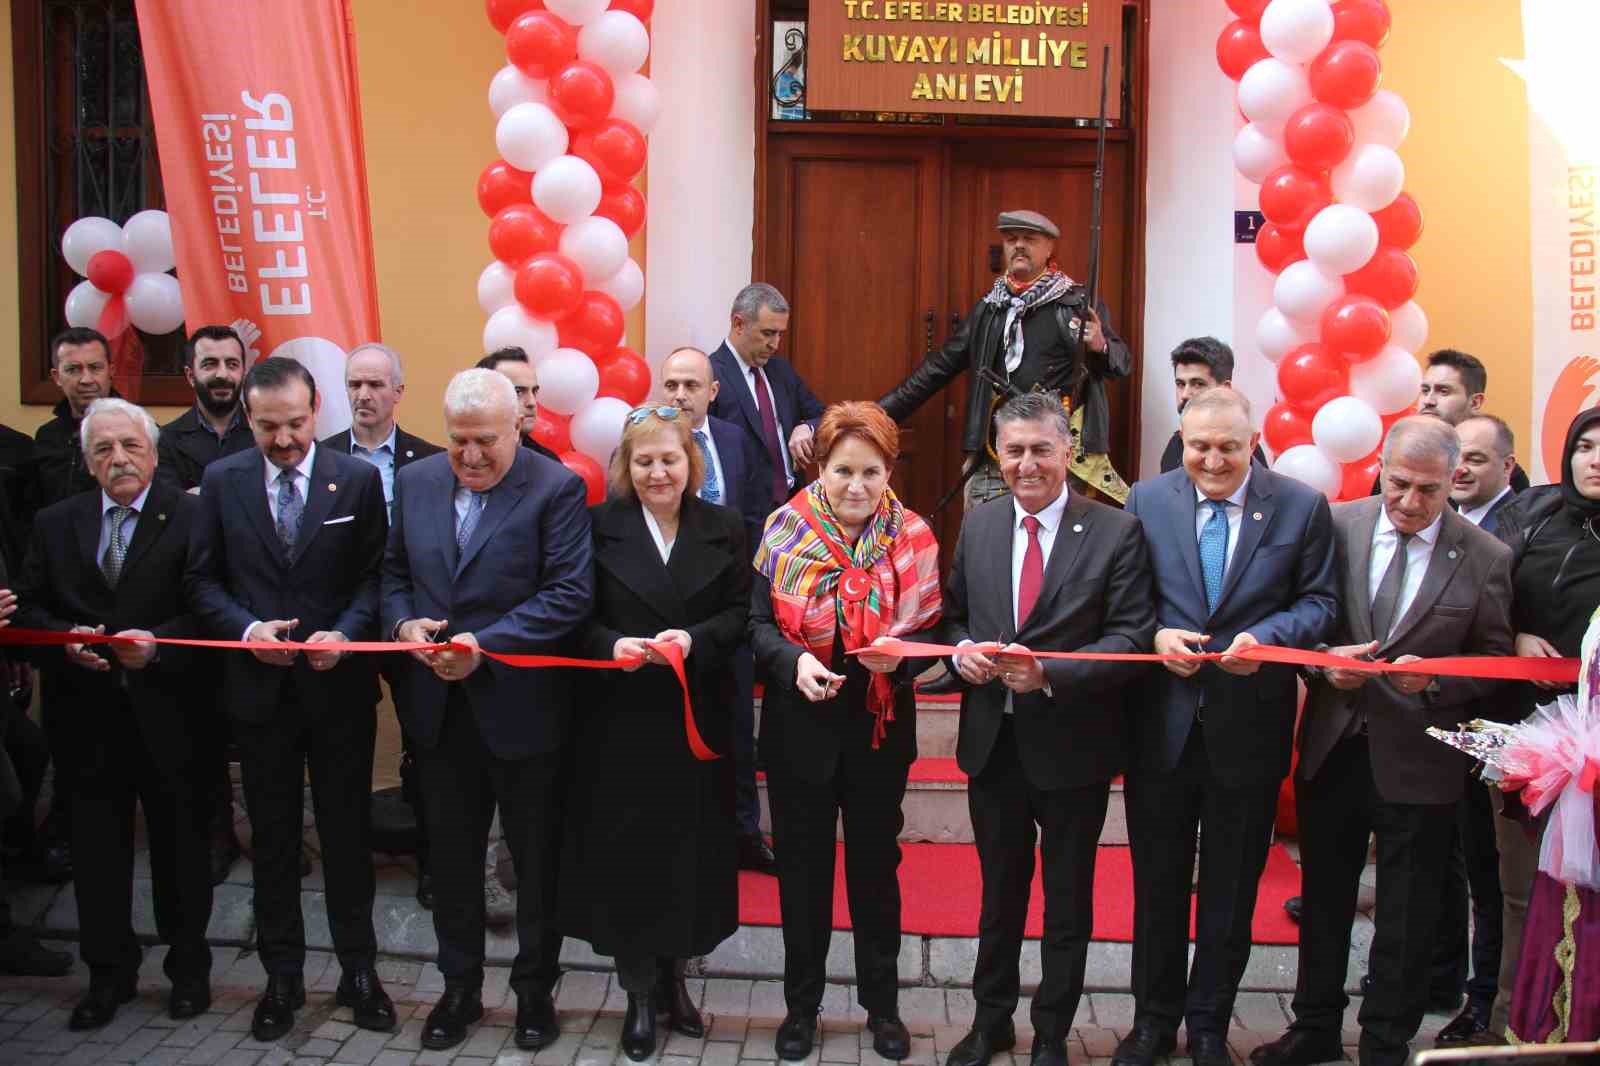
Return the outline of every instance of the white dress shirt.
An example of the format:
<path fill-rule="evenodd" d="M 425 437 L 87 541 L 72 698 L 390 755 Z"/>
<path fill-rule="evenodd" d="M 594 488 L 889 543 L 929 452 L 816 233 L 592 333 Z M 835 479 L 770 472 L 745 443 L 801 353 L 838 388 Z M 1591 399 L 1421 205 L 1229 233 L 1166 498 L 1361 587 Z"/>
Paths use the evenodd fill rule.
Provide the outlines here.
<path fill-rule="evenodd" d="M 647 527 L 656 546 L 663 564 L 668 563 L 675 540 L 666 542 L 662 531 L 656 519 L 648 508 L 641 503 L 641 510 Z"/>
<path fill-rule="evenodd" d="M 1238 542 L 1250 477 L 1248 470 L 1245 479 L 1235 491 L 1223 501 L 1228 525 L 1224 570 L 1225 579 Z M 1197 542 L 1213 511 L 1208 505 L 1208 497 L 1196 487 L 1197 505 L 1195 531 Z"/>
<path fill-rule="evenodd" d="M 1393 618 L 1394 629 L 1406 615 L 1420 588 L 1442 525 L 1442 513 L 1433 523 L 1413 536 L 1408 543 L 1405 578 Z M 1399 535 L 1389 518 L 1386 508 L 1380 508 L 1374 535 L 1369 569 L 1368 606 L 1373 602 L 1399 542 Z M 1381 643 L 1386 634 L 1373 634 Z"/>
<path fill-rule="evenodd" d="M 1480 526 L 1484 518 L 1502 498 L 1511 493 L 1509 484 L 1487 502 L 1477 507 L 1460 511 L 1461 516 L 1471 522 L 1476 526 Z"/>
<path fill-rule="evenodd" d="M 99 540 L 95 558 L 97 563 L 103 563 L 112 540 L 111 509 L 121 506 L 102 490 L 102 508 Z M 150 491 L 150 486 L 149 485 L 128 505 L 133 513 L 125 519 L 122 525 L 124 548 L 131 546 L 135 531 Z"/>
<path fill-rule="evenodd" d="M 314 440 L 308 448 L 304 457 L 293 469 L 293 480 L 303 507 L 309 502 L 309 491 L 315 452 L 317 446 Z M 275 525 L 278 519 L 278 480 L 281 469 L 264 457 L 265 479 L 265 489 L 269 511 Z"/>
<path fill-rule="evenodd" d="M 794 473 L 788 449 L 786 432 L 776 405 L 776 397 L 772 389 L 770 375 L 763 369 L 762 374 L 773 410 L 774 420 L 779 440 L 779 450 L 782 455 L 786 480 L 791 485 L 794 481 Z M 740 367 L 745 386 L 756 405 L 759 417 L 760 400 L 754 373 L 755 367 L 744 360 L 730 340 L 725 339 L 724 343 L 734 355 L 736 361 Z M 761 445 L 765 450 L 765 441 Z"/>
<path fill-rule="evenodd" d="M 707 473 L 714 473 L 716 482 L 719 487 L 721 496 L 720 503 L 726 506 L 729 496 L 728 486 L 714 435 L 709 424 L 709 419 L 703 419 L 699 426 L 693 427 L 692 432 L 704 441 L 711 468 Z M 702 484 L 702 499 L 704 487 Z"/>

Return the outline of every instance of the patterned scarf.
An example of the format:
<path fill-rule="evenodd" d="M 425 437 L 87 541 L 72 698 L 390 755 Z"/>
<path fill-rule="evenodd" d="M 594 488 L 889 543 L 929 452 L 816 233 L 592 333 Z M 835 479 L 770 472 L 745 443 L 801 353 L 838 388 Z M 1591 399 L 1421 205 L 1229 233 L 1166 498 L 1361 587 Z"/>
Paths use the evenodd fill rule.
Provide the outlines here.
<path fill-rule="evenodd" d="M 1007 375 L 1013 373 L 1022 360 L 1020 350 L 1014 360 L 1012 355 L 1023 320 L 1032 309 L 1060 299 L 1074 284 L 1073 280 L 1058 269 L 1052 261 L 1048 268 L 1031 284 L 1019 293 L 1006 274 L 998 276 L 991 290 L 982 301 L 994 307 L 1007 309 L 1008 314 L 1002 347 Z"/>
<path fill-rule="evenodd" d="M 830 661 L 836 634 L 841 634 L 846 651 L 867 647 L 879 636 L 897 636 L 926 629 L 939 619 L 941 610 L 937 541 L 925 521 L 905 508 L 887 486 L 879 505 L 854 544 L 849 543 L 819 481 L 812 482 L 770 517 L 752 565 L 770 581 L 774 614 L 782 634 L 826 663 Z M 887 675 L 873 673 L 866 705 L 875 718 L 872 746 L 876 749 L 885 733 L 885 722 L 893 720 L 893 687 Z"/>

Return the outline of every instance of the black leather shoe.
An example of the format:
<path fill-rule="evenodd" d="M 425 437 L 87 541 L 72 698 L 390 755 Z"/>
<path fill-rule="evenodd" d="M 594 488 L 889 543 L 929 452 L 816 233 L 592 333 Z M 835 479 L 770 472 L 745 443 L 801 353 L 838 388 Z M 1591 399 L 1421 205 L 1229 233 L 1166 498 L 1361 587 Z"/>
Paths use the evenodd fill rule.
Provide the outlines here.
<path fill-rule="evenodd" d="M 640 995 L 628 994 L 621 1036 L 621 1047 L 628 1058 L 634 1061 L 642 1061 L 653 1055 L 656 1049 L 656 1010 L 653 992 Z"/>
<path fill-rule="evenodd" d="M 132 1001 L 136 995 L 136 979 L 110 980 L 96 981 L 92 979 L 88 991 L 72 1011 L 68 1025 L 70 1031 L 84 1031 L 102 1028 L 111 1021 L 122 1004 Z"/>
<path fill-rule="evenodd" d="M 538 1050 L 547 1047 L 559 1038 L 560 1031 L 553 999 L 549 990 L 519 992 L 514 1034 L 514 1042 L 520 1050 Z"/>
<path fill-rule="evenodd" d="M 461 985 L 448 986 L 428 1016 L 419 1040 L 423 1047 L 432 1050 L 441 1050 L 453 1047 L 465 1040 L 468 1027 L 481 1019 L 484 1014 L 480 988 Z"/>
<path fill-rule="evenodd" d="M 1283 904 L 1283 909 L 1290 920 L 1297 924 L 1301 923 L 1302 913 L 1302 897 L 1297 895 L 1286 898 Z"/>
<path fill-rule="evenodd" d="M 1315 1064 L 1343 1060 L 1344 1054 L 1339 1032 L 1322 1033 L 1291 1029 L 1278 1039 L 1253 1050 L 1249 1057 L 1253 1066 L 1311 1066 Z"/>
<path fill-rule="evenodd" d="M 336 1005 L 351 1008 L 353 1012 L 353 1022 L 358 1028 L 380 1032 L 391 1032 L 396 1026 L 396 1014 L 391 1000 L 384 990 L 375 970 L 368 968 L 344 973 L 336 992 Z"/>
<path fill-rule="evenodd" d="M 1008 1019 L 1001 1029 L 994 1031 L 972 1028 L 947 1055 L 946 1066 L 986 1066 L 994 1054 L 1013 1049 L 1016 1043 L 1014 1023 Z"/>
<path fill-rule="evenodd" d="M 241 850 L 231 825 L 224 827 L 219 827 L 213 832 L 210 842 L 210 868 L 211 882 L 214 887 L 225 882 L 235 861 L 241 856 Z"/>
<path fill-rule="evenodd" d="M 0 975 L 55 977 L 67 975 L 74 968 L 73 954 L 43 946 L 32 931 L 22 928 L 15 928 L 0 940 Z"/>
<path fill-rule="evenodd" d="M 1497 1043 L 1490 1029 L 1491 1005 L 1469 999 L 1465 1007 L 1454 1019 L 1440 1030 L 1435 1039 L 1435 1047 L 1478 1046 Z"/>
<path fill-rule="evenodd" d="M 655 1006 L 658 1018 L 666 1018 L 670 1030 L 698 1040 L 705 1035 L 706 1030 L 703 1018 L 688 992 L 684 976 L 684 963 L 682 959 L 668 959 L 660 963 L 658 980 L 655 992 Z"/>
<path fill-rule="evenodd" d="M 775 1047 L 779 1059 L 787 1061 L 801 1061 L 809 1056 L 814 1046 L 817 1028 L 817 1011 L 796 1012 L 791 1010 L 787 1013 L 776 1034 Z"/>
<path fill-rule="evenodd" d="M 180 1021 L 199 1016 L 208 1010 L 212 1002 L 212 997 L 208 979 L 204 977 L 173 982 L 168 999 L 168 1014 L 171 1019 Z"/>
<path fill-rule="evenodd" d="M 1111 1066 L 1151 1066 L 1157 1057 L 1169 1055 L 1175 1048 L 1175 1035 L 1149 1020 L 1138 1020 L 1127 1036 L 1120 1041 L 1114 1052 Z"/>
<path fill-rule="evenodd" d="M 419 874 L 415 897 L 418 903 L 423 909 L 431 911 L 434 906 L 434 896 L 433 879 L 431 873 L 424 871 Z"/>
<path fill-rule="evenodd" d="M 738 867 L 774 876 L 777 874 L 776 858 L 772 849 L 761 836 L 741 835 L 737 840 Z"/>
<path fill-rule="evenodd" d="M 278 1040 L 292 1029 L 294 1022 L 294 1012 L 305 1005 L 304 981 L 301 974 L 291 976 L 269 975 L 265 992 L 259 1001 L 254 1012 L 251 1029 L 252 1037 L 259 1042 L 268 1043 Z"/>
<path fill-rule="evenodd" d="M 909 1055 L 911 1048 L 911 1037 L 906 1027 L 898 1016 L 869 1016 L 866 1025 L 867 1030 L 873 1034 L 873 1050 L 884 1059 L 901 1060 Z"/>
<path fill-rule="evenodd" d="M 1219 1034 L 1211 1032 L 1191 1033 L 1188 1038 L 1188 1052 L 1194 1066 L 1232 1066 L 1232 1060 L 1225 1039 Z"/>
<path fill-rule="evenodd" d="M 1036 1035 L 1030 1056 L 1030 1066 L 1069 1066 L 1064 1038 L 1042 1039 Z"/>

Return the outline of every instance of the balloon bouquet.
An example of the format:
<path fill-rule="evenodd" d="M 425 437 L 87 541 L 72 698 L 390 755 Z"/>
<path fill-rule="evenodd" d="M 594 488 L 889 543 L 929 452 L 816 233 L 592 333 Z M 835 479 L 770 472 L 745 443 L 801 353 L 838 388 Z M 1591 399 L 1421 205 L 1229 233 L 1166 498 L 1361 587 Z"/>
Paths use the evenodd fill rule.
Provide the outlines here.
<path fill-rule="evenodd" d="M 1402 190 L 1406 173 L 1396 150 L 1409 130 L 1409 112 L 1398 94 L 1380 88 L 1380 49 L 1390 33 L 1390 12 L 1381 0 L 1226 0 L 1235 15 L 1216 42 L 1219 66 L 1238 83 L 1237 103 L 1247 123 L 1236 136 L 1232 154 L 1239 172 L 1258 186 L 1263 223 L 1254 244 L 1260 263 L 1275 275 L 1274 305 L 1260 318 L 1255 335 L 1262 353 L 1276 364 L 1280 401 L 1267 412 L 1262 432 L 1279 471 L 1311 485 L 1335 500 L 1367 496 L 1378 474 L 1380 445 L 1389 425 L 1414 410 L 1422 375 L 1415 356 L 1427 337 L 1427 318 L 1415 302 L 1417 267 L 1407 252 L 1421 234 L 1422 218 L 1417 203 Z"/>
<path fill-rule="evenodd" d="M 645 284 L 641 268 L 629 255 L 628 241 L 645 225 L 645 201 L 631 183 L 646 163 L 645 137 L 661 112 L 658 92 L 648 78 L 638 73 L 649 53 L 650 0 L 487 0 L 488 20 L 504 35 L 509 63 L 491 79 L 488 102 L 498 119 L 494 138 L 501 157 L 482 171 L 477 188 L 480 206 L 490 218 L 489 245 L 496 259 L 478 277 L 477 296 L 488 319 L 482 336 L 485 351 L 513 345 L 525 349 L 537 368 L 539 416 L 533 435 L 586 481 L 590 503 L 604 498 L 604 470 L 621 436 L 625 414 L 648 396 L 652 370 L 639 354 L 623 346 L 624 312 L 639 304 Z"/>
<path fill-rule="evenodd" d="M 76 273 L 86 278 L 72 289 L 65 301 L 65 319 L 70 326 L 96 328 L 108 338 L 116 338 L 131 324 L 143 332 L 160 335 L 172 332 L 185 321 L 179 281 L 168 272 L 176 265 L 169 215 L 161 210 L 145 210 L 131 216 L 123 227 L 104 217 L 84 217 L 70 224 L 62 237 L 61 254 Z"/>

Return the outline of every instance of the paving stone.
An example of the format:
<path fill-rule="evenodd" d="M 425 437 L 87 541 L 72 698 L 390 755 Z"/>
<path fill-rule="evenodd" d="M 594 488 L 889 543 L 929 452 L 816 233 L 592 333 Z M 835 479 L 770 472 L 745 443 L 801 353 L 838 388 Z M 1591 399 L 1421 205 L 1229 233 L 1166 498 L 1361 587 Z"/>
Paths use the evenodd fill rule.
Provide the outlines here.
<path fill-rule="evenodd" d="M 861 1046 L 859 1040 L 851 1033 L 844 1030 L 824 1033 L 820 1055 L 820 1060 L 825 1063 L 855 1064 L 861 1062 Z"/>
<path fill-rule="evenodd" d="M 1094 1018 L 1099 1026 L 1125 1032 L 1132 1028 L 1134 1013 L 1134 1003 L 1132 995 L 1112 993 L 1092 993 L 1091 1000 Z"/>
<path fill-rule="evenodd" d="M 558 1011 L 598 1011 L 605 1001 L 610 975 L 603 973 L 568 971 L 562 978 L 557 992 L 556 1003 Z"/>
<path fill-rule="evenodd" d="M 584 970 L 614 970 L 614 960 L 610 957 L 597 954 L 589 943 L 580 939 L 568 937 L 564 939 L 560 956 L 560 961 L 563 966 Z"/>
<path fill-rule="evenodd" d="M 944 989 L 919 987 L 901 989 L 898 995 L 898 1007 L 901 1018 L 914 1035 L 931 1036 L 935 1026 L 946 1024 L 948 1020 Z"/>
<path fill-rule="evenodd" d="M 855 978 L 854 951 L 853 938 L 850 933 L 836 930 L 832 933 L 825 967 L 828 980 L 836 982 L 853 982 Z M 897 959 L 897 974 L 900 985 L 920 985 L 924 976 L 922 937 L 903 934 Z M 779 973 L 781 977 L 781 955 Z"/>
<path fill-rule="evenodd" d="M 951 1023 L 966 1029 L 972 1026 L 975 1016 L 976 1002 L 969 988 L 951 988 L 946 990 L 946 999 L 947 1015 Z"/>
<path fill-rule="evenodd" d="M 364 1066 L 374 1060 L 392 1039 L 394 1034 L 372 1031 L 360 1030 L 348 1037 L 335 1055 L 337 1061 L 355 1066 Z"/>
<path fill-rule="evenodd" d="M 372 1061 L 372 1066 L 412 1066 L 416 1057 L 416 1053 L 408 1050 L 385 1049 Z"/>
<path fill-rule="evenodd" d="M 711 953 L 702 959 L 701 971 L 707 977 L 781 978 L 783 973 L 783 950 L 781 928 L 742 926 Z"/>
<path fill-rule="evenodd" d="M 196 1066 L 213 1066 L 221 1061 L 231 1052 L 237 1050 L 239 1039 L 238 1033 L 222 1032 L 214 1032 L 192 1048 L 183 1061 Z M 258 1059 L 260 1053 L 246 1052 Z"/>
<path fill-rule="evenodd" d="M 1083 1044 L 1088 1055 L 1094 1059 L 1107 1058 L 1113 1055 L 1120 1037 L 1116 1031 L 1100 1026 L 1077 1028 L 1076 1034 Z"/>
<path fill-rule="evenodd" d="M 1281 946 L 1255 945 L 1252 950 L 1241 983 L 1241 990 L 1254 991 L 1294 992 L 1297 972 L 1298 948 Z"/>
<path fill-rule="evenodd" d="M 781 1021 L 787 1012 L 782 981 L 757 981 L 753 983 L 747 1017 L 753 1022 L 765 1020 Z"/>
<path fill-rule="evenodd" d="M 582 1042 L 585 1047 L 617 1049 L 620 1047 L 620 1036 L 622 1028 L 622 1018 L 618 1016 L 599 1017 Z"/>
<path fill-rule="evenodd" d="M 1239 994 L 1235 1002 L 1234 1017 L 1246 1028 L 1255 1032 L 1277 1034 L 1287 1027 L 1290 1020 L 1278 995 L 1273 993 L 1255 993 L 1247 992 Z"/>
<path fill-rule="evenodd" d="M 505 1046 L 511 1035 L 512 1029 L 504 1027 L 480 1025 L 462 1046 L 461 1054 L 470 1056 L 493 1057 Z"/>
<path fill-rule="evenodd" d="M 698 1059 L 702 1054 L 706 1041 L 705 1037 L 691 1037 L 684 1034 L 666 1030 L 664 1026 L 657 1027 L 665 1037 L 665 1043 L 661 1049 L 662 1056 L 677 1056 Z"/>
<path fill-rule="evenodd" d="M 345 1041 L 357 1032 L 357 1027 L 352 1024 L 329 1019 L 311 1033 L 311 1037 L 341 1042 Z"/>
<path fill-rule="evenodd" d="M 710 1019 L 711 1027 L 708 1037 L 711 1042 L 731 1041 L 737 1044 L 743 1042 L 746 1036 L 750 1020 L 742 1016 L 730 1015 L 714 1015 Z M 773 1024 L 782 1019 L 774 1019 Z"/>
<path fill-rule="evenodd" d="M 704 1005 L 706 1009 L 719 1014 L 736 1014 L 747 1015 L 751 1001 L 753 982 L 748 980 L 713 978 L 707 980 Z"/>
<path fill-rule="evenodd" d="M 262 1052 L 236 1048 L 224 1055 L 218 1062 L 218 1066 L 257 1066 L 263 1056 Z"/>
<path fill-rule="evenodd" d="M 1089 991 L 1111 991 L 1126 990 L 1131 987 L 1132 944 L 1127 943 L 1092 941 L 1088 947 L 1085 980 L 1085 988 Z M 970 972 L 966 980 L 970 983 Z"/>
<path fill-rule="evenodd" d="M 577 1032 L 563 1032 L 554 1043 L 532 1054 L 530 1061 L 537 1066 L 567 1066 L 572 1063 L 582 1045 L 584 1034 Z M 501 1062 L 505 1061 L 507 1053 L 502 1053 Z"/>
<path fill-rule="evenodd" d="M 620 1054 L 615 1047 L 598 1047 L 585 1045 L 579 1051 L 574 1061 L 574 1066 L 609 1066 L 620 1058 Z"/>
<path fill-rule="evenodd" d="M 701 1058 L 701 1066 L 736 1066 L 742 1046 L 738 1043 L 716 1042 L 709 1042 L 702 1053 Z"/>
<path fill-rule="evenodd" d="M 378 936 L 378 949 L 380 953 L 415 959 L 432 958 L 437 955 L 438 945 L 431 913 L 425 909 L 410 895 L 397 896 L 378 896 L 374 902 L 374 926 Z"/>

